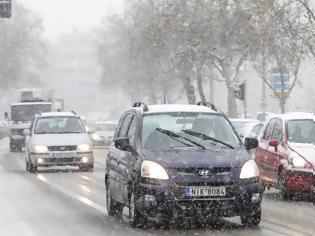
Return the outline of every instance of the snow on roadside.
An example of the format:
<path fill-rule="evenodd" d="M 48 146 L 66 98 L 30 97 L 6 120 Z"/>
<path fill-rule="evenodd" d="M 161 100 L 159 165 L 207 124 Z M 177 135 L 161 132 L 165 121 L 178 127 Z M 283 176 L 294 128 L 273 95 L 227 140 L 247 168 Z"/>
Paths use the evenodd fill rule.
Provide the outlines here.
<path fill-rule="evenodd" d="M 0 139 L 0 157 L 1 159 L 4 155 L 4 154 L 8 153 L 9 140 L 8 136 L 7 138 Z"/>

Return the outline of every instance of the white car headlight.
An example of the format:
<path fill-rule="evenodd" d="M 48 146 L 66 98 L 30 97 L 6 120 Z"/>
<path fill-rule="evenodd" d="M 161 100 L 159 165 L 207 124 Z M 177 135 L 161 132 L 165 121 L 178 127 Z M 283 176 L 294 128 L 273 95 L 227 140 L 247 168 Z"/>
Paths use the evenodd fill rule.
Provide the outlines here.
<path fill-rule="evenodd" d="M 95 133 L 93 134 L 92 135 L 92 139 L 95 140 L 100 140 L 101 139 L 99 135 Z"/>
<path fill-rule="evenodd" d="M 241 170 L 240 177 L 240 179 L 247 179 L 257 177 L 259 177 L 259 170 L 257 165 L 254 160 L 248 160 L 243 166 Z"/>
<path fill-rule="evenodd" d="M 90 151 L 91 147 L 90 149 L 90 145 L 86 144 L 80 144 L 82 145 L 78 145 L 78 151 L 85 152 Z"/>
<path fill-rule="evenodd" d="M 292 164 L 294 168 L 309 168 L 311 167 L 309 163 L 306 162 L 304 158 L 303 158 L 299 155 L 297 153 L 293 152 L 290 157 L 290 161 Z"/>
<path fill-rule="evenodd" d="M 34 147 L 33 147 L 35 152 L 42 153 L 48 152 L 48 147 L 43 145 L 34 145 Z"/>
<path fill-rule="evenodd" d="M 143 161 L 141 168 L 141 176 L 144 177 L 155 179 L 160 179 L 165 180 L 169 179 L 169 177 L 165 169 L 159 164 L 155 162 L 151 161 Z"/>

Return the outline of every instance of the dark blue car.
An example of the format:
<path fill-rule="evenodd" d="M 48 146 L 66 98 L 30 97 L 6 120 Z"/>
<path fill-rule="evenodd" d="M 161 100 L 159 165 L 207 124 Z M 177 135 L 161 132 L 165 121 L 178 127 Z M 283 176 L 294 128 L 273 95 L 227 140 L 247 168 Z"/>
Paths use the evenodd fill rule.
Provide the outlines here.
<path fill-rule="evenodd" d="M 206 219 L 214 216 L 219 217 L 225 217 L 240 216 L 243 224 L 249 226 L 257 226 L 260 222 L 263 187 L 259 181 L 259 171 L 255 163 L 248 154 L 248 149 L 257 147 L 257 139 L 247 138 L 244 146 L 229 121 L 223 113 L 217 111 L 214 106 L 207 106 L 206 102 L 198 105 L 154 105 L 148 106 L 142 103 L 137 103 L 122 115 L 116 130 L 113 142 L 109 149 L 106 164 L 105 183 L 106 187 L 107 207 L 109 216 L 120 216 L 124 206 L 129 207 L 129 219 L 132 226 L 142 226 L 149 220 L 182 220 L 191 217 Z"/>

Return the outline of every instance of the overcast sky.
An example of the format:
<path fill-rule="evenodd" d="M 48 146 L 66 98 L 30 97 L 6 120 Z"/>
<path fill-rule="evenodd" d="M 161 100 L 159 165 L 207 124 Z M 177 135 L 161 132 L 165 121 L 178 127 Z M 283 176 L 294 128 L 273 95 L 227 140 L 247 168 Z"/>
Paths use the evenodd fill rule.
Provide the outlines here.
<path fill-rule="evenodd" d="M 32 10 L 42 18 L 45 30 L 44 34 L 48 39 L 55 40 L 59 35 L 73 30 L 74 29 L 80 31 L 89 29 L 99 25 L 104 16 L 120 13 L 123 8 L 123 4 L 124 0 L 17 0 L 22 3 L 28 8 Z"/>

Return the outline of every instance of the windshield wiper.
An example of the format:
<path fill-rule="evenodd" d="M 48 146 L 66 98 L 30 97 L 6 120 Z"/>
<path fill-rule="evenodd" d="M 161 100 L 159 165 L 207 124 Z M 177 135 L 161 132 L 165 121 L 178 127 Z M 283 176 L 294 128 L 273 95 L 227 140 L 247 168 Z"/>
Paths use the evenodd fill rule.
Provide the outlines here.
<path fill-rule="evenodd" d="M 227 147 L 232 148 L 230 149 L 234 149 L 235 148 L 231 145 L 222 141 L 209 136 L 201 133 L 190 130 L 182 130 L 182 132 L 189 134 L 193 136 L 198 137 L 204 140 L 209 140 L 213 141 L 217 143 L 219 143 L 226 146 Z"/>
<path fill-rule="evenodd" d="M 176 138 L 177 141 L 184 144 L 188 146 L 188 144 L 177 139 L 180 138 L 188 141 L 196 146 L 197 146 L 203 149 L 206 149 L 205 146 L 202 145 L 190 139 L 179 135 L 172 131 L 164 129 L 158 128 L 156 128 L 156 130 L 167 135 L 172 138 Z"/>

